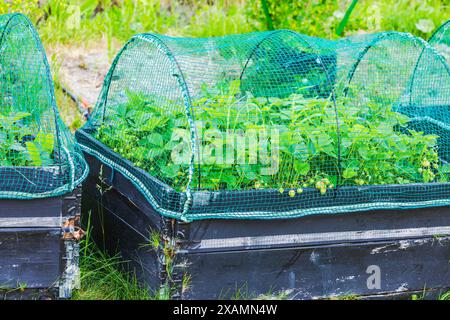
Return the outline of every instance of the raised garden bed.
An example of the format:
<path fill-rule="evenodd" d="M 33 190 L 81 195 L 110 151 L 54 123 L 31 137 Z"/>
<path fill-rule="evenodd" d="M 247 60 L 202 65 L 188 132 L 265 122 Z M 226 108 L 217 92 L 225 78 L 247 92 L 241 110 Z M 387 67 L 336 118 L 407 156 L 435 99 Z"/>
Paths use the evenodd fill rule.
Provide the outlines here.
<path fill-rule="evenodd" d="M 431 194 L 423 208 L 376 210 L 331 215 L 317 213 L 321 209 L 313 208 L 313 214 L 294 219 L 252 220 L 235 219 L 231 213 L 229 219 L 195 220 L 189 223 L 161 216 L 129 178 L 109 166 L 110 162 L 125 164 L 129 172 L 147 182 L 155 193 L 167 195 L 158 202 L 163 206 L 173 201 L 170 207 L 182 210 L 183 196 L 110 150 L 99 142 L 90 139 L 89 144 L 97 143 L 96 149 L 104 149 L 107 161 L 101 161 L 85 152 L 91 173 L 83 186 L 83 210 L 85 219 L 91 218 L 93 240 L 112 254 L 119 252 L 132 271 L 137 273 L 141 282 L 154 290 L 170 286 L 172 298 L 205 299 L 229 298 L 241 293 L 248 298 L 271 293 L 276 296 L 285 294 L 296 299 L 324 298 L 332 296 L 356 295 L 369 298 L 407 297 L 424 289 L 435 295 L 444 292 L 450 285 L 448 262 L 450 255 L 450 208 L 445 206 L 427 207 L 431 201 L 437 200 L 450 193 L 449 183 L 347 187 L 339 188 L 328 195 L 320 195 L 313 189 L 304 191 L 305 200 L 311 196 L 328 197 L 330 205 L 338 203 L 348 205 L 364 202 L 382 206 L 407 200 L 422 199 L 424 193 Z M 276 190 L 260 190 L 257 198 L 254 191 L 204 192 L 194 193 L 191 211 L 193 215 L 219 209 L 223 211 L 252 196 L 256 199 L 271 198 L 270 206 L 246 200 L 248 210 L 266 209 L 277 212 L 298 208 L 300 202 L 280 193 Z M 367 288 L 368 268 L 374 265 L 380 268 L 381 288 Z M 84 145 L 86 137 L 80 130 L 76 136 Z M 156 234 L 159 240 L 159 247 L 153 248 Z M 173 255 L 167 260 L 168 245 Z M 362 195 L 354 199 L 355 189 Z M 441 134 L 443 126 L 435 126 Z M 309 202 L 304 201 L 303 210 Z"/>
<path fill-rule="evenodd" d="M 86 153 L 91 172 L 83 187 L 83 217 L 91 220 L 93 240 L 112 254 L 119 252 L 132 271 L 136 272 L 142 284 L 147 285 L 155 291 L 170 286 L 172 298 L 193 299 L 207 299 L 228 298 L 240 295 L 244 298 L 267 294 L 277 296 L 284 295 L 296 299 L 326 298 L 332 296 L 356 295 L 371 298 L 408 296 L 424 290 L 440 294 L 450 287 L 450 278 L 448 260 L 450 256 L 450 208 L 442 207 L 402 210 L 378 210 L 337 215 L 314 215 L 293 219 L 260 220 L 210 219 L 186 223 L 160 216 L 127 178 Z M 379 266 L 381 283 L 380 288 L 367 288 L 368 268 L 373 265 Z M 159 237 L 159 246 L 154 249 L 155 235 Z M 169 260 L 166 252 L 171 252 Z"/>
<path fill-rule="evenodd" d="M 448 205 L 450 201 L 450 183 L 436 183 L 420 183 L 356 186 L 344 186 L 331 190 L 322 196 L 315 188 L 304 188 L 302 194 L 292 197 L 286 192 L 280 193 L 278 189 L 246 190 L 193 191 L 189 212 L 184 218 L 190 221 L 220 216 L 226 219 L 241 218 L 264 218 L 269 219 L 273 217 L 299 217 L 313 214 L 342 213 L 382 209 L 400 209 Z M 92 137 L 96 130 L 86 127 L 76 132 L 76 137 L 82 147 L 89 146 L 87 153 L 92 155 L 92 150 L 97 150 L 93 156 L 101 155 L 102 163 L 109 167 L 120 166 L 122 172 L 126 169 L 128 180 L 135 181 L 134 188 L 118 187 L 127 196 L 134 202 L 136 193 L 142 193 L 142 188 L 146 191 L 139 206 L 157 206 L 163 210 L 168 217 L 181 218 L 186 201 L 186 193 L 178 192 L 166 184 L 149 174 Z M 423 117 L 419 120 L 411 120 L 409 128 L 440 135 L 438 139 L 440 162 L 447 165 L 448 161 L 449 129 L 442 123 L 436 121 L 430 122 Z M 157 196 L 149 198 L 148 193 Z M 113 177 L 118 170 L 110 173 Z M 106 173 L 104 178 L 111 178 Z M 136 187 L 136 180 L 141 187 Z"/>
<path fill-rule="evenodd" d="M 434 293 L 450 287 L 448 268 L 450 223 L 449 136 L 447 111 L 450 100 L 445 88 L 450 78 L 449 69 L 442 57 L 423 41 L 403 33 L 387 32 L 333 41 L 309 37 L 287 30 L 268 32 L 203 39 L 180 39 L 152 34 L 137 35 L 130 39 L 113 62 L 91 120 L 75 134 L 91 168 L 91 173 L 83 187 L 83 210 L 85 219 L 91 219 L 94 241 L 112 253 L 120 252 L 144 285 L 175 298 L 255 297 L 261 295 L 287 296 L 296 299 L 323 298 L 336 295 L 383 296 L 407 295 L 427 288 Z M 419 59 L 425 51 L 427 59 Z"/>
<path fill-rule="evenodd" d="M 12 299 L 69 298 L 78 278 L 78 240 L 82 233 L 78 226 L 80 215 L 80 201 L 81 191 L 78 187 L 87 175 L 88 168 L 70 132 L 59 117 L 49 65 L 39 37 L 30 20 L 22 14 L 0 14 L 0 193 L 0 298 Z"/>

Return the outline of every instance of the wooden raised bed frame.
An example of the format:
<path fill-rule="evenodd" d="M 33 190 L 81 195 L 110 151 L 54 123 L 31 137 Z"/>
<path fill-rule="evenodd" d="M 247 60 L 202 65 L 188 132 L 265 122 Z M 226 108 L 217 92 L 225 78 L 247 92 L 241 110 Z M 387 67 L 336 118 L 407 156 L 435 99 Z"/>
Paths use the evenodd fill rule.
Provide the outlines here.
<path fill-rule="evenodd" d="M 217 219 L 201 220 L 188 223 L 166 218 L 157 213 L 144 197 L 127 178 L 90 155 L 85 155 L 90 167 L 90 174 L 83 186 L 82 210 L 85 219 L 91 218 L 92 237 L 99 245 L 113 254 L 119 252 L 129 268 L 136 273 L 142 284 L 156 291 L 170 286 L 171 298 L 190 299 L 210 299 L 229 298 L 238 295 L 243 298 L 252 298 L 262 294 L 285 295 L 294 299 L 308 299 L 355 295 L 368 298 L 407 297 L 414 293 L 426 292 L 432 295 L 441 294 L 450 288 L 450 207 L 441 207 L 401 210 L 381 210 L 331 215 L 314 215 L 292 219 L 258 220 Z M 380 267 L 380 288 L 367 285 L 374 267 Z M 156 250 L 152 245 L 156 233 L 160 244 Z"/>

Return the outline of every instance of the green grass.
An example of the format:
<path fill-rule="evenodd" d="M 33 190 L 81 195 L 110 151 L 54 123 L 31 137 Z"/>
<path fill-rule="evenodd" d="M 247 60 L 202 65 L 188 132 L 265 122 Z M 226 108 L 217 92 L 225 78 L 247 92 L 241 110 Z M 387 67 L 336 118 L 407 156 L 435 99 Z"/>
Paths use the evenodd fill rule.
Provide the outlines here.
<path fill-rule="evenodd" d="M 352 12 L 346 25 L 342 35 L 346 36 L 351 34 L 392 30 L 407 32 L 426 38 L 430 36 L 434 29 L 450 18 L 448 13 L 450 4 L 447 0 L 382 0 L 378 1 L 359 1 Z M 336 31 L 346 12 L 353 0 L 337 1 L 315 0 L 295 1 L 297 2 L 268 0 L 269 8 L 275 28 L 288 28 L 308 35 L 329 38 L 337 38 Z M 248 11 L 250 17 L 258 21 L 265 18 L 260 1 L 252 1 Z"/>
<path fill-rule="evenodd" d="M 449 301 L 450 301 L 450 291 L 447 292 L 439 296 L 438 300 Z"/>
<path fill-rule="evenodd" d="M 81 286 L 80 290 L 75 290 L 73 294 L 73 300 L 142 300 L 155 299 L 156 297 L 147 289 L 139 287 L 136 277 L 134 275 L 125 273 L 120 270 L 122 262 L 119 256 L 110 257 L 105 253 L 101 251 L 91 242 L 82 239 L 81 246 L 82 250 L 80 258 Z"/>
<path fill-rule="evenodd" d="M 121 259 L 119 255 L 111 256 L 100 250 L 95 244 L 90 237 L 90 232 L 91 228 L 88 223 L 86 236 L 80 242 L 80 289 L 74 290 L 72 300 L 139 300 L 162 299 L 158 294 L 155 294 L 148 289 L 139 286 L 138 281 L 135 275 L 131 273 L 124 272 L 122 267 L 125 262 Z"/>
<path fill-rule="evenodd" d="M 426 296 L 426 289 L 424 288 L 423 292 L 419 294 L 415 294 L 411 296 L 411 300 L 425 300 Z M 448 291 L 448 292 L 440 294 L 437 298 L 437 300 L 444 301 L 450 301 L 450 291 Z"/>

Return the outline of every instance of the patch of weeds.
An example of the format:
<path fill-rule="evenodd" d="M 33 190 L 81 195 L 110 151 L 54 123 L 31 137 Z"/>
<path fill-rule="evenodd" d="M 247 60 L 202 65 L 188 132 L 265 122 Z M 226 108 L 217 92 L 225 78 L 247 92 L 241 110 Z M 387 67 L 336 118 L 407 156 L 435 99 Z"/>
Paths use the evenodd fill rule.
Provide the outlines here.
<path fill-rule="evenodd" d="M 89 237 L 90 232 L 88 228 L 87 236 L 80 242 L 80 280 L 81 286 L 79 290 L 75 290 L 73 294 L 73 300 L 142 300 L 157 299 L 160 297 L 147 288 L 143 288 L 139 284 L 136 276 L 133 272 L 124 272 L 124 265 L 126 262 L 122 261 L 119 255 L 110 256 L 99 250 Z"/>
<path fill-rule="evenodd" d="M 40 132 L 36 134 L 31 128 L 34 125 L 31 113 L 25 112 L 11 112 L 4 114 L 0 113 L 0 166 L 33 166 L 37 167 L 44 166 L 48 166 L 53 164 L 53 154 L 55 142 L 55 135 L 48 133 Z"/>
<path fill-rule="evenodd" d="M 449 301 L 450 301 L 450 291 L 447 292 L 439 296 L 438 300 Z"/>

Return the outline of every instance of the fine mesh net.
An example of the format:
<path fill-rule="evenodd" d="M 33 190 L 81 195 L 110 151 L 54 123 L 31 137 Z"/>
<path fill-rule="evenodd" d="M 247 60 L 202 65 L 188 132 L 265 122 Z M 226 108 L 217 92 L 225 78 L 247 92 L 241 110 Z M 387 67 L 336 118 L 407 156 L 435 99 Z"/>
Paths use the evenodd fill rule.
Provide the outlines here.
<path fill-rule="evenodd" d="M 36 32 L 30 22 L 25 16 L 18 14 L 0 15 L 0 177 L 0 198 L 19 199 L 37 198 L 54 196 L 69 192 L 80 183 L 87 173 L 87 166 L 79 150 L 75 149 L 75 141 L 59 117 L 55 102 L 53 85 L 46 56 Z"/>
<path fill-rule="evenodd" d="M 379 209 L 409 208 L 450 204 L 449 163 L 449 142 L 450 70 L 443 56 L 426 42 L 409 34 L 393 32 L 355 36 L 334 41 L 310 37 L 287 30 L 280 30 L 204 39 L 176 38 L 145 33 L 133 37 L 118 54 L 107 77 L 94 113 L 87 125 L 76 133 L 83 150 L 126 175 L 161 214 L 188 220 L 211 218 L 273 218 Z"/>
<path fill-rule="evenodd" d="M 450 63 L 450 20 L 449 20 L 443 24 L 437 29 L 436 30 L 430 38 L 429 43 L 437 49 L 446 59 L 447 63 Z"/>

